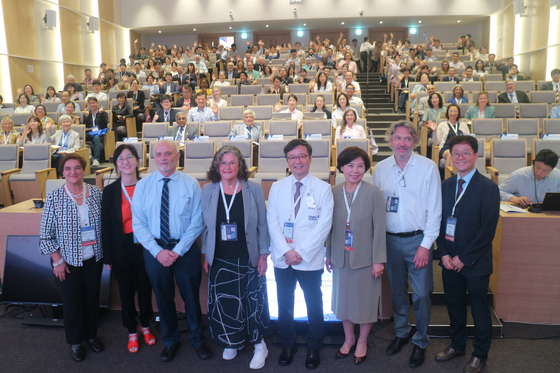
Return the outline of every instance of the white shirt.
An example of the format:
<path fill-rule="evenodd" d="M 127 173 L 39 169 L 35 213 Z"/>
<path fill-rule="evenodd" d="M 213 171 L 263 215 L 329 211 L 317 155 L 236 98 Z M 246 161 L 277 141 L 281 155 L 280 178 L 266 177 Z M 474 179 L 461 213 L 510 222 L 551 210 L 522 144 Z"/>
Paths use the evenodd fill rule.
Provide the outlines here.
<path fill-rule="evenodd" d="M 327 81 L 325 86 L 322 86 L 320 89 L 316 83 L 314 86 L 314 91 L 315 93 L 326 92 L 332 92 L 333 90 L 333 86 L 331 82 L 329 81 Z"/>
<path fill-rule="evenodd" d="M 214 98 L 213 98 L 208 101 L 208 107 L 213 107 L 214 103 L 215 104 L 219 107 L 223 107 L 227 106 L 227 101 L 221 98 L 220 99 L 218 102 L 215 102 Z"/>
<path fill-rule="evenodd" d="M 87 101 L 89 97 L 93 97 L 97 98 L 98 102 L 100 100 L 106 100 L 108 99 L 107 95 L 103 92 L 96 93 L 92 92 L 87 95 L 85 101 Z"/>
<path fill-rule="evenodd" d="M 271 258 L 275 268 L 287 268 L 284 255 L 288 251 L 293 249 L 303 258 L 302 263 L 291 266 L 297 270 L 309 271 L 322 269 L 324 265 L 324 248 L 326 239 L 331 229 L 333 208 L 333 197 L 330 185 L 309 174 L 301 180 L 303 184 L 300 189 L 301 200 L 297 217 L 291 219 L 294 224 L 293 231 L 293 243 L 287 243 L 283 231 L 285 222 L 290 222 L 290 217 L 293 212 L 293 200 L 296 189 L 295 185 L 297 181 L 293 175 L 274 183 L 270 190 L 267 206 L 267 219 L 271 249 Z"/>
<path fill-rule="evenodd" d="M 363 100 L 360 98 L 356 96 L 352 96 L 349 100 L 349 104 L 352 105 L 363 104 Z"/>
<path fill-rule="evenodd" d="M 360 91 L 360 86 L 358 82 L 354 82 L 354 81 L 351 83 L 354 87 L 355 91 Z M 347 85 L 345 80 L 341 85 L 342 91 L 346 92 L 346 87 Z"/>
<path fill-rule="evenodd" d="M 27 104 L 25 108 L 21 107 L 23 106 L 18 106 L 14 111 L 14 113 L 33 113 L 35 109 L 36 108 L 32 105 Z"/>
<path fill-rule="evenodd" d="M 303 123 L 303 113 L 296 108 L 295 108 L 293 112 L 290 112 L 290 109 L 288 108 L 285 109 L 280 111 L 280 113 L 291 113 L 291 120 L 297 120 L 298 126 L 299 127 L 301 127 Z"/>
<path fill-rule="evenodd" d="M 413 152 L 404 169 L 400 169 L 396 163 L 394 155 L 378 163 L 374 169 L 372 177 L 372 184 L 378 186 L 382 191 L 385 198 L 399 197 L 398 212 L 387 212 L 386 226 L 387 232 L 396 233 L 412 232 L 418 230 L 424 230 L 424 235 L 421 246 L 429 249 L 439 234 L 442 210 L 441 195 L 441 182 L 438 168 L 433 161 Z"/>
<path fill-rule="evenodd" d="M 361 125 L 355 124 L 350 129 L 347 125 L 345 128 L 343 132 L 341 133 L 340 131 L 342 126 L 338 126 L 336 129 L 335 135 L 335 139 L 346 138 L 344 137 L 361 138 L 366 138 L 366 134 L 364 129 Z"/>
<path fill-rule="evenodd" d="M 344 113 L 341 108 L 336 108 L 332 113 L 331 117 L 332 119 L 332 124 L 333 128 L 337 128 L 338 124 L 338 119 L 343 119 L 343 113 Z M 361 118 L 361 114 L 363 113 L 359 113 L 354 109 L 349 106 L 346 107 L 354 110 L 357 116 L 357 118 Z"/>
<path fill-rule="evenodd" d="M 449 61 L 449 66 L 455 68 L 465 68 L 464 64 L 462 63 L 464 62 L 459 61 L 456 63 L 455 64 L 452 60 L 450 63 Z"/>

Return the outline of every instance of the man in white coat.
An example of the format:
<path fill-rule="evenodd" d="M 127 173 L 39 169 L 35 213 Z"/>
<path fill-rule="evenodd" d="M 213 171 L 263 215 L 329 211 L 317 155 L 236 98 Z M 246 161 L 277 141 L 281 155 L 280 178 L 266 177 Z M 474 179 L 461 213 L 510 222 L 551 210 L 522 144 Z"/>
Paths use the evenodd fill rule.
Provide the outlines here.
<path fill-rule="evenodd" d="M 330 185 L 311 175 L 309 171 L 312 160 L 312 147 L 303 139 L 294 139 L 285 146 L 284 153 L 292 175 L 273 184 L 269 193 L 267 218 L 271 244 L 271 257 L 273 262 L 277 286 L 278 304 L 278 328 L 283 344 L 283 349 L 280 355 L 279 364 L 285 367 L 291 363 L 296 352 L 296 334 L 293 315 L 294 311 L 294 292 L 298 281 L 304 293 L 309 325 L 307 336 L 307 352 L 306 365 L 307 369 L 314 369 L 321 363 L 319 354 L 324 335 L 324 327 L 321 284 L 321 278 L 324 266 L 324 250 L 325 242 L 331 227 L 333 207 L 333 198 Z"/>

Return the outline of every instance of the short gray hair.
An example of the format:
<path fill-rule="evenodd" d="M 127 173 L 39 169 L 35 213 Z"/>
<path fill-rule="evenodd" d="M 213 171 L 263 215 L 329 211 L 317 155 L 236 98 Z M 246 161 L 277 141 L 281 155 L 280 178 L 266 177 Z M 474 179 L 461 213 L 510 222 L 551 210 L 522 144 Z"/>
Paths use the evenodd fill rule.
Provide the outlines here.
<path fill-rule="evenodd" d="M 59 123 L 62 123 L 62 121 L 67 120 L 71 122 L 72 122 L 72 120 L 71 116 L 70 116 L 66 114 L 62 115 L 61 115 L 59 119 Z"/>
<path fill-rule="evenodd" d="M 165 140 L 161 140 L 157 141 L 154 147 L 153 151 L 155 152 L 158 146 L 163 143 L 168 143 L 172 144 L 174 148 L 176 153 L 179 153 L 179 146 L 178 142 L 167 140 L 163 139 Z"/>
<path fill-rule="evenodd" d="M 385 136 L 385 141 L 390 144 L 391 144 L 392 137 L 396 131 L 397 128 L 402 127 L 407 129 L 412 137 L 414 138 L 414 143 L 417 144 L 419 140 L 419 135 L 413 123 L 409 121 L 405 120 L 401 120 L 393 123 L 390 126 L 387 130 Z"/>
<path fill-rule="evenodd" d="M 515 85 L 515 81 L 512 79 L 507 79 L 504 83 L 504 85 L 508 83 L 509 82 L 513 83 L 514 87 Z"/>
<path fill-rule="evenodd" d="M 243 118 L 244 118 L 246 114 L 250 114 L 254 117 L 252 118 L 255 119 L 255 112 L 253 110 L 249 109 L 248 109 L 244 111 L 243 114 Z"/>

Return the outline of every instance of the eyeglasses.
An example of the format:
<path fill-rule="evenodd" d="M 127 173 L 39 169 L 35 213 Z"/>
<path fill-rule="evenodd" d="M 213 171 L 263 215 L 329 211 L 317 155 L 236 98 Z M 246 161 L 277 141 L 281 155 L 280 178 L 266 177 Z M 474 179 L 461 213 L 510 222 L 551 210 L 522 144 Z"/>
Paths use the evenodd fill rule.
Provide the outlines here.
<path fill-rule="evenodd" d="M 128 162 L 132 162 L 135 157 L 131 155 L 129 155 L 125 158 L 121 157 L 117 158 L 117 162 L 122 163 L 126 160 Z"/>
<path fill-rule="evenodd" d="M 289 162 L 293 162 L 297 160 L 303 161 L 309 156 L 307 155 L 302 155 L 298 156 L 295 156 L 287 157 L 287 159 Z"/>
<path fill-rule="evenodd" d="M 398 181 L 399 181 L 399 186 L 405 188 L 406 188 L 406 181 L 404 177 L 404 173 L 403 172 L 401 177 L 401 172 L 399 172 L 399 175 L 400 177 Z"/>
<path fill-rule="evenodd" d="M 453 152 L 452 155 L 453 158 L 458 158 L 462 155 L 463 158 L 468 158 L 473 155 L 473 152 L 468 152 L 466 151 L 461 153 L 459 152 Z"/>
<path fill-rule="evenodd" d="M 224 167 L 228 166 L 232 167 L 236 165 L 238 163 L 233 161 L 232 161 L 230 162 L 220 162 L 220 167 Z"/>

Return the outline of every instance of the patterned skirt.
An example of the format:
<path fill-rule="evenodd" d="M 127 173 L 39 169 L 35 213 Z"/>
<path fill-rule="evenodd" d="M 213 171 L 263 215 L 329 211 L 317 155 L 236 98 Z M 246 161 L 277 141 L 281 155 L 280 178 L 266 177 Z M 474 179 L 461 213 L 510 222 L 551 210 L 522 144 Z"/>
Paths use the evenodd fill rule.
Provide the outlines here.
<path fill-rule="evenodd" d="M 269 326 L 269 315 L 266 285 L 266 276 L 258 277 L 258 269 L 251 265 L 249 258 L 235 259 L 224 259 L 214 258 L 213 263 L 209 270 L 208 289 L 208 309 L 209 329 L 214 344 L 227 348 L 241 348 L 246 341 L 253 343 L 259 343 Z"/>

